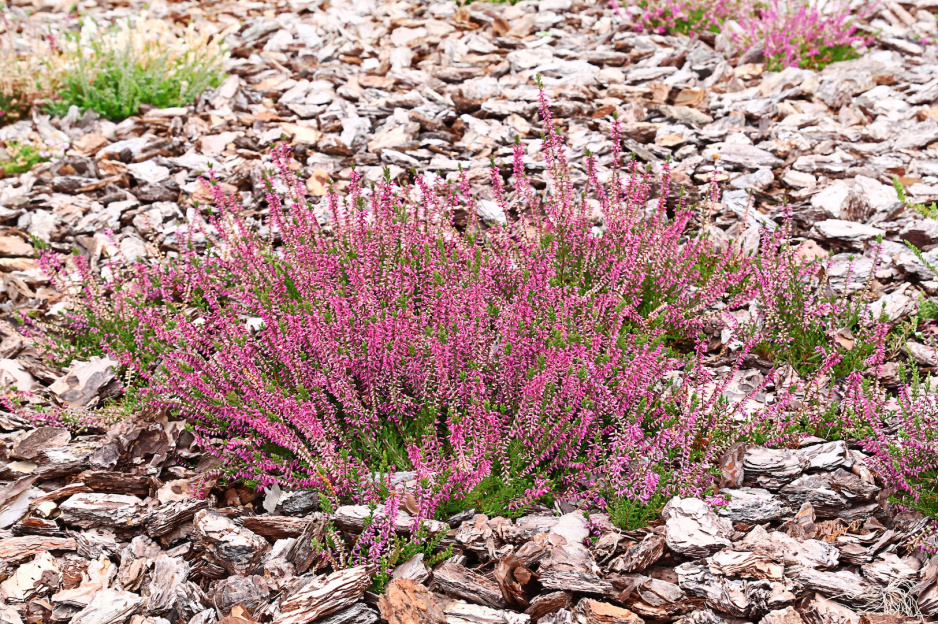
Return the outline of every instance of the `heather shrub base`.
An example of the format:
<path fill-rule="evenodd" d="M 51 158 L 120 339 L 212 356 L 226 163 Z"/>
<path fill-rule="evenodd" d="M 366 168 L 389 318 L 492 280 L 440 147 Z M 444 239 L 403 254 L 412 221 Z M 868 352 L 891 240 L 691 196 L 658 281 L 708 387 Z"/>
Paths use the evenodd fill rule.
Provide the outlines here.
<path fill-rule="evenodd" d="M 99 283 L 78 256 L 42 258 L 73 304 L 57 329 L 33 325 L 52 355 L 87 356 L 97 349 L 120 361 L 136 381 L 134 399 L 185 416 L 203 447 L 224 457 L 224 476 L 263 487 L 275 484 L 317 490 L 333 502 L 380 503 L 390 519 L 405 502 L 416 523 L 471 507 L 505 515 L 559 499 L 606 512 L 623 528 L 644 524 L 671 495 L 716 495 L 716 466 L 725 449 L 742 440 L 783 446 L 824 428 L 857 442 L 874 456 L 878 472 L 906 503 L 928 508 L 934 499 L 920 493 L 936 472 L 932 395 L 913 384 L 894 397 L 877 382 L 890 327 L 866 312 L 862 294 L 838 294 L 816 274 L 822 267 L 802 262 L 782 229 L 763 232 L 758 252 L 749 257 L 736 242 L 720 244 L 706 235 L 710 205 L 688 206 L 672 199 L 667 165 L 655 177 L 621 153 L 617 124 L 612 129 L 613 169 L 601 172 L 590 155 L 585 186 L 576 189 L 545 99 L 541 98 L 548 189 L 539 192 L 527 181 L 521 145 L 507 171 L 491 168 L 493 204 L 503 219 L 483 223 L 465 177 L 450 182 L 427 173 L 402 186 L 387 181 L 368 186 L 354 173 L 348 194 L 313 203 L 291 171 L 288 151 L 276 150 L 267 199 L 270 213 L 263 236 L 238 205 L 215 185 L 215 204 L 193 225 L 179 254 L 157 265 L 110 266 L 111 281 Z M 747 355 L 760 349 L 775 360 L 776 368 L 743 394 L 734 383 Z M 390 527 L 376 521 L 370 538 L 347 557 L 379 561 L 392 546 Z M 720 353 L 709 355 L 705 332 L 716 324 L 730 330 Z M 390 476 L 409 470 L 417 486 L 405 498 Z"/>

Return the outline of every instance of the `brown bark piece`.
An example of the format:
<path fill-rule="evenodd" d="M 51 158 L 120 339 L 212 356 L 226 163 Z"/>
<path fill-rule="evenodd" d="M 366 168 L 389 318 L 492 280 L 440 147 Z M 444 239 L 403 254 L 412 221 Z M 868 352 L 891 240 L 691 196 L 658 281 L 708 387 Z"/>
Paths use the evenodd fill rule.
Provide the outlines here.
<path fill-rule="evenodd" d="M 446 624 L 446 619 L 441 606 L 433 594 L 424 586 L 416 583 L 410 579 L 403 578 L 393 580 L 388 586 L 385 593 L 378 601 L 378 607 L 382 618 L 390 624 Z"/>
<path fill-rule="evenodd" d="M 297 518 L 286 516 L 248 516 L 243 519 L 243 526 L 257 534 L 271 540 L 299 537 L 313 519 Z"/>
<path fill-rule="evenodd" d="M 0 561 L 7 563 L 15 563 L 21 561 L 45 551 L 75 551 L 77 542 L 73 538 L 38 536 L 23 536 L 4 539 L 0 539 Z"/>
<path fill-rule="evenodd" d="M 586 624 L 644 624 L 644 620 L 630 610 L 607 603 L 589 599 L 583 599 L 577 605 L 575 611 L 585 619 Z"/>
<path fill-rule="evenodd" d="M 530 605 L 524 612 L 531 617 L 531 621 L 535 622 L 547 614 L 552 613 L 561 609 L 570 607 L 572 603 L 572 597 L 570 593 L 563 591 L 557 591 L 553 592 L 540 594 L 531 601 Z"/>
<path fill-rule="evenodd" d="M 151 478 L 144 475 L 135 475 L 117 472 L 98 470 L 90 470 L 79 474 L 79 480 L 94 491 L 98 492 L 142 496 L 148 496 L 150 492 Z"/>

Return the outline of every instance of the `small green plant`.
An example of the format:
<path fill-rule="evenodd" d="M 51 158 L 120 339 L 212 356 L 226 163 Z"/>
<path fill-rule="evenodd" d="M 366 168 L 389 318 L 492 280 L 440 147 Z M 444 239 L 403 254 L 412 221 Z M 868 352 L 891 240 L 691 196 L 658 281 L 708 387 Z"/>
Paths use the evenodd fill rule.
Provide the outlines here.
<path fill-rule="evenodd" d="M 919 298 L 918 305 L 918 319 L 922 321 L 932 321 L 938 319 L 938 300 L 931 298 L 927 299 L 923 296 Z"/>
<path fill-rule="evenodd" d="M 383 593 L 391 579 L 391 574 L 395 566 L 407 561 L 416 555 L 423 555 L 423 564 L 430 568 L 453 556 L 453 545 L 451 544 L 445 548 L 441 547 L 442 541 L 446 535 L 444 531 L 431 536 L 426 529 L 426 525 L 422 524 L 416 532 L 408 538 L 394 536 L 394 544 L 389 553 L 380 560 L 378 570 L 373 579 L 370 591 L 377 593 Z"/>
<path fill-rule="evenodd" d="M 453 545 L 442 548 L 442 542 L 446 535 L 445 531 L 431 535 L 425 523 L 421 522 L 416 530 L 407 537 L 395 534 L 395 519 L 398 509 L 399 496 L 391 496 L 388 504 L 383 506 L 379 515 L 377 504 L 370 504 L 371 515 L 365 519 L 362 532 L 349 540 L 338 530 L 332 520 L 335 513 L 334 502 L 327 496 L 320 493 L 320 508 L 327 518 L 323 541 L 313 541 L 313 548 L 336 570 L 361 565 L 373 566 L 374 574 L 370 592 L 383 593 L 391 579 L 394 567 L 418 554 L 423 556 L 423 564 L 432 567 L 453 555 Z"/>
<path fill-rule="evenodd" d="M 913 202 L 907 195 L 903 186 L 898 177 L 893 177 L 893 185 L 900 201 L 907 207 L 915 211 L 924 216 L 934 219 L 938 219 L 938 205 L 935 201 L 929 205 Z M 925 262 L 916 248 L 912 247 L 922 261 Z"/>
<path fill-rule="evenodd" d="M 638 529 L 646 526 L 658 517 L 667 502 L 667 498 L 659 492 L 653 495 L 647 503 L 631 498 L 613 496 L 608 499 L 606 510 L 613 525 L 620 529 L 625 531 Z"/>
<path fill-rule="evenodd" d="M 549 506 L 553 504 L 553 497 L 548 494 L 529 500 L 528 492 L 532 489 L 534 482 L 533 478 L 514 480 L 506 480 L 496 473 L 485 478 L 465 496 L 451 499 L 437 513 L 438 518 L 445 518 L 466 510 L 475 509 L 479 513 L 491 516 L 502 516 L 514 519 L 523 515 L 531 503 L 537 502 Z"/>
<path fill-rule="evenodd" d="M 4 148 L 0 148 L 0 169 L 3 175 L 15 175 L 27 172 L 37 165 L 50 159 L 30 143 L 20 142 L 9 142 Z"/>
<path fill-rule="evenodd" d="M 65 114 L 73 104 L 81 109 L 92 109 L 108 119 L 119 120 L 139 113 L 143 104 L 162 108 L 190 105 L 205 89 L 219 85 L 223 77 L 224 50 L 217 37 L 185 38 L 174 37 L 158 20 L 146 20 L 133 25 L 121 24 L 88 36 L 84 31 L 66 45 L 65 68 L 60 77 L 57 99 L 46 107 L 52 114 Z"/>

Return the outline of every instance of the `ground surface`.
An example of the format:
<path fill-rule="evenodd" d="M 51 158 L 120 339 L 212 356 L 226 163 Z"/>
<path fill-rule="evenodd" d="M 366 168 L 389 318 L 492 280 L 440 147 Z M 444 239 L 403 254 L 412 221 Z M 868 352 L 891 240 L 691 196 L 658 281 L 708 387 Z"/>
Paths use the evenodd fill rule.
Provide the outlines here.
<path fill-rule="evenodd" d="M 155 110 L 116 124 L 78 113 L 56 121 L 40 116 L 0 130 L 6 140 L 36 135 L 68 146 L 64 159 L 0 181 L 0 262 L 3 310 L 46 309 L 58 302 L 35 258 L 30 236 L 64 252 L 76 247 L 104 266 L 108 255 L 153 259 L 174 248 L 196 205 L 211 200 L 198 178 L 210 170 L 249 207 L 262 211 L 267 151 L 281 140 L 290 143 L 311 195 L 322 198 L 330 181 L 341 189 L 356 164 L 370 180 L 428 170 L 447 175 L 463 167 L 480 190 L 488 183 L 490 159 L 507 166 L 515 136 L 526 146 L 531 172 L 540 175 L 536 74 L 541 76 L 576 167 L 587 148 L 608 163 L 607 134 L 614 111 L 622 121 L 628 148 L 656 169 L 670 157 L 676 181 L 697 197 L 715 175 L 724 188 L 712 235 L 757 242 L 759 225 L 780 221 L 787 209 L 808 253 L 831 254 L 830 276 L 837 287 L 861 289 L 869 279 L 871 242 L 884 240 L 872 290 L 893 319 L 914 313 L 920 295 L 938 295 L 936 276 L 902 243 L 909 240 L 938 262 L 938 222 L 900 203 L 891 182 L 898 176 L 917 202 L 938 200 L 938 49 L 919 40 L 935 32 L 934 2 L 887 4 L 873 22 L 881 32 L 864 57 L 815 71 L 766 72 L 757 53 L 728 59 L 718 50 L 727 42 L 635 34 L 621 25 L 607 4 L 548 0 L 510 5 L 358 2 L 151 2 L 149 17 L 240 26 L 227 38 L 232 53 L 225 82 L 189 108 Z M 801 450 L 736 449 L 725 461 L 723 486 L 738 494 L 720 516 L 694 499 L 674 501 L 656 527 L 623 534 L 606 526 L 588 548 L 582 514 L 542 514 L 513 521 L 478 516 L 452 519 L 457 556 L 429 578 L 423 563 L 411 561 L 383 602 L 364 592 L 370 582 L 362 569 L 315 577 L 316 560 L 303 548 L 324 530 L 311 498 L 230 488 L 199 499 L 188 488 L 202 470 L 183 467 L 190 439 L 162 414 L 140 414 L 103 434 L 72 437 L 62 429 L 30 427 L 12 415 L 3 416 L 0 533 L 2 621 L 107 624 L 168 620 L 201 624 L 226 620 L 373 622 L 380 615 L 393 622 L 612 622 L 683 620 L 689 622 L 860 622 L 860 612 L 938 615 L 938 562 L 910 544 L 926 521 L 892 507 L 855 449 L 810 439 Z M 74 367 L 70 377 L 49 367 L 10 323 L 3 323 L 0 366 L 3 383 L 50 394 L 79 407 L 96 403 L 113 379 L 106 361 Z M 139 13 L 136 3 L 78 2 L 77 11 L 108 21 Z M 13 3 L 60 29 L 71 19 L 60 2 Z M 338 515 L 339 528 L 354 533 L 363 510 L 345 507 Z M 755 361 L 730 391 L 745 392 L 764 371 Z M 912 345 L 907 353 L 924 366 L 938 366 L 938 353 Z M 864 615 L 868 622 L 903 621 L 896 616 Z"/>

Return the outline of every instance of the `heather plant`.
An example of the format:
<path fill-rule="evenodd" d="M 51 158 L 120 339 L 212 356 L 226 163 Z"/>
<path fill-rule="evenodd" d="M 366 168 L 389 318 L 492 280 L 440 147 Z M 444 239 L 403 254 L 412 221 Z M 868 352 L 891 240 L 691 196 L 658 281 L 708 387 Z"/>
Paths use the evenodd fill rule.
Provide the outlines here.
<path fill-rule="evenodd" d="M 860 22 L 874 12 L 868 7 L 856 12 L 847 1 L 823 2 L 812 0 L 772 0 L 768 3 L 751 0 L 731 0 L 709 3 L 698 0 L 632 0 L 622 9 L 615 0 L 610 0 L 614 10 L 632 29 L 660 34 L 683 34 L 691 36 L 704 32 L 718 33 L 726 32 L 737 49 L 748 49 L 755 45 L 762 45 L 768 69 L 779 70 L 791 66 L 818 69 L 833 62 L 855 58 L 859 47 L 869 39 L 859 31 Z"/>
<path fill-rule="evenodd" d="M 657 493 L 646 502 L 626 497 L 620 496 L 610 493 L 606 505 L 606 509 L 609 515 L 610 522 L 616 527 L 626 531 L 639 529 L 644 527 L 657 518 L 668 501 L 664 495 Z"/>
<path fill-rule="evenodd" d="M 335 506 L 329 496 L 320 493 L 320 507 L 325 517 L 323 539 L 313 543 L 315 551 L 320 553 L 321 561 L 313 563 L 315 568 L 328 564 L 335 570 L 363 565 L 374 569 L 371 591 L 382 593 L 391 579 L 391 574 L 395 566 L 419 554 L 423 556 L 423 564 L 432 567 L 453 555 L 453 544 L 443 547 L 446 531 L 431 532 L 420 518 L 415 519 L 406 535 L 398 534 L 398 519 L 402 511 L 401 498 L 407 502 L 408 495 L 391 485 L 389 475 L 377 481 L 381 487 L 369 488 L 368 505 L 370 514 L 364 519 L 362 532 L 354 535 L 347 535 L 339 531 L 332 520 L 335 513 Z M 376 502 L 375 496 L 380 496 L 381 503 Z"/>
<path fill-rule="evenodd" d="M 917 318 L 924 322 L 933 321 L 938 320 L 938 302 L 933 298 L 926 298 L 923 296 L 918 300 L 917 313 Z"/>
<path fill-rule="evenodd" d="M 338 500 L 376 500 L 362 485 L 379 465 L 417 473 L 416 518 L 438 515 L 447 503 L 481 492 L 499 492 L 508 510 L 554 495 L 616 496 L 649 501 L 656 495 L 704 493 L 713 478 L 708 469 L 717 452 L 747 431 L 748 418 L 741 405 L 720 399 L 727 380 L 715 377 L 701 365 L 702 350 L 680 351 L 668 345 L 673 335 L 692 344 L 710 313 L 746 301 L 747 270 L 734 249 L 721 250 L 688 230 L 695 208 L 679 204 L 668 217 L 668 169 L 657 179 L 621 154 L 614 129 L 615 168 L 609 181 L 600 184 L 594 157 L 588 157 L 586 195 L 575 192 L 564 153 L 544 99 L 545 153 L 550 181 L 548 192 L 539 194 L 526 180 L 520 145 L 516 148 L 510 195 L 497 169 L 491 169 L 496 201 L 510 219 L 503 225 L 487 226 L 472 218 L 464 229 L 453 224 L 456 211 L 476 212 L 465 177 L 453 183 L 427 175 L 402 188 L 386 180 L 369 188 L 355 172 L 347 197 L 327 196 L 328 227 L 291 172 L 286 151 L 273 155 L 281 192 L 268 192 L 270 236 L 252 231 L 237 205 L 216 188 L 216 204 L 202 231 L 211 244 L 204 254 L 184 245 L 176 261 L 117 270 L 105 290 L 86 282 L 73 299 L 81 302 L 64 321 L 67 328 L 95 334 L 106 351 L 146 381 L 149 400 L 189 418 L 199 438 L 231 459 L 229 476 L 267 485 L 276 482 L 328 491 Z M 597 204 L 604 218 L 598 231 L 591 219 Z"/>
<path fill-rule="evenodd" d="M 846 0 L 823 2 L 805 0 L 773 0 L 765 4 L 752 4 L 751 13 L 739 20 L 743 32 L 736 36 L 736 42 L 744 47 L 763 42 L 768 69 L 777 71 L 792 66 L 814 69 L 819 69 L 831 63 L 858 57 L 856 48 L 868 41 L 868 37 L 859 31 L 859 23 L 875 10 L 869 6 L 856 12 Z"/>
<path fill-rule="evenodd" d="M 903 381 L 895 396 L 891 396 L 875 383 L 855 372 L 848 378 L 841 408 L 845 424 L 852 428 L 851 433 L 868 456 L 871 467 L 883 480 L 893 493 L 896 501 L 908 507 L 922 512 L 934 518 L 938 518 L 938 412 L 938 397 L 932 378 L 921 379 L 918 369 L 912 366 L 911 370 L 902 370 Z M 928 340 L 932 348 L 938 345 L 938 341 L 933 338 Z"/>
<path fill-rule="evenodd" d="M 155 360 L 162 355 L 165 345 L 154 331 L 141 323 L 137 314 L 131 312 L 127 306 L 134 306 L 137 313 L 158 307 L 176 311 L 175 305 L 184 298 L 189 305 L 199 305 L 198 296 L 177 294 L 186 290 L 181 280 L 175 290 L 167 289 L 151 297 L 137 296 L 130 298 L 115 296 L 115 288 L 121 288 L 121 282 L 100 282 L 89 270 L 86 261 L 76 254 L 60 255 L 38 245 L 41 265 L 59 291 L 69 295 L 81 303 L 71 308 L 60 310 L 53 319 L 43 318 L 38 311 L 32 311 L 21 319 L 26 329 L 31 331 L 40 346 L 58 366 L 66 366 L 73 360 L 81 360 L 118 353 L 123 355 L 122 364 L 134 363 L 133 369 L 149 370 Z"/>
<path fill-rule="evenodd" d="M 765 230 L 758 254 L 752 264 L 757 291 L 752 322 L 741 328 L 743 335 L 760 336 L 755 351 L 772 360 L 790 364 L 800 375 L 809 375 L 816 372 L 836 354 L 837 361 L 830 372 L 836 376 L 845 376 L 850 372 L 867 368 L 866 360 L 873 354 L 874 345 L 873 338 L 878 326 L 866 305 L 874 271 L 865 277 L 866 287 L 856 292 L 849 291 L 849 277 L 839 291 L 828 281 L 829 260 L 802 258 L 790 243 L 787 219 L 784 225 L 774 231 Z M 874 268 L 878 263 L 878 254 L 874 254 Z"/>
<path fill-rule="evenodd" d="M 612 0 L 615 10 L 621 17 L 628 19 L 633 29 L 661 34 L 676 33 L 690 36 L 702 32 L 718 32 L 722 23 L 726 20 L 738 15 L 743 5 L 739 0 L 730 0 L 715 3 L 698 0 L 638 0 L 627 4 L 624 11 Z"/>
<path fill-rule="evenodd" d="M 821 265 L 804 264 L 793 251 L 783 228 L 766 234 L 753 257 L 697 234 L 691 220 L 708 206 L 671 205 L 668 166 L 656 176 L 625 157 L 613 123 L 611 171 L 600 173 L 595 157 L 587 155 L 584 187 L 575 188 L 563 144 L 542 97 L 547 188 L 537 191 L 526 178 L 522 146 L 516 146 L 509 185 L 493 165 L 490 182 L 505 223 L 482 223 L 465 175 L 450 181 L 425 173 L 409 184 L 367 183 L 354 171 L 346 196 L 331 191 L 320 205 L 307 198 L 285 148 L 275 150 L 267 195 L 268 227 L 259 231 L 232 198 L 213 185 L 215 203 L 190 223 L 177 255 L 159 263 L 123 265 L 113 257 L 106 282 L 97 281 L 81 256 L 42 255 L 71 305 L 54 330 L 32 321 L 49 350 L 73 357 L 98 349 L 119 361 L 138 384 L 132 399 L 185 416 L 201 445 L 225 457 L 224 476 L 263 487 L 274 484 L 318 490 L 333 504 L 353 502 L 373 508 L 366 530 L 354 543 L 333 529 L 321 551 L 334 568 L 366 563 L 386 572 L 395 557 L 420 546 L 427 557 L 437 552 L 422 523 L 471 506 L 492 513 L 520 514 L 531 503 L 566 499 L 588 508 L 603 508 L 623 528 L 646 521 L 673 494 L 711 497 L 714 493 L 714 468 L 724 450 L 740 439 L 778 446 L 827 427 L 866 446 L 887 482 L 904 478 L 910 488 L 928 479 L 934 466 L 883 419 L 885 395 L 867 391 L 861 370 L 881 364 L 888 326 L 862 316 L 863 293 L 828 293 Z M 729 370 L 709 368 L 701 332 L 714 319 L 748 306 L 757 322 L 733 327 L 738 354 Z M 780 366 L 740 400 L 729 387 L 749 353 L 766 349 L 773 340 Z M 910 440 L 933 440 L 920 427 L 933 426 L 929 402 L 912 393 L 893 412 Z M 413 547 L 397 540 L 395 525 L 404 507 L 412 518 Z M 404 496 L 388 476 L 400 470 L 413 471 L 415 487 Z M 832 386 L 846 374 L 852 397 L 837 404 Z M 847 328 L 856 342 L 849 350 L 835 339 Z M 756 402 L 756 395 L 771 389 L 772 401 Z M 782 373 L 787 361 L 801 373 Z"/>

